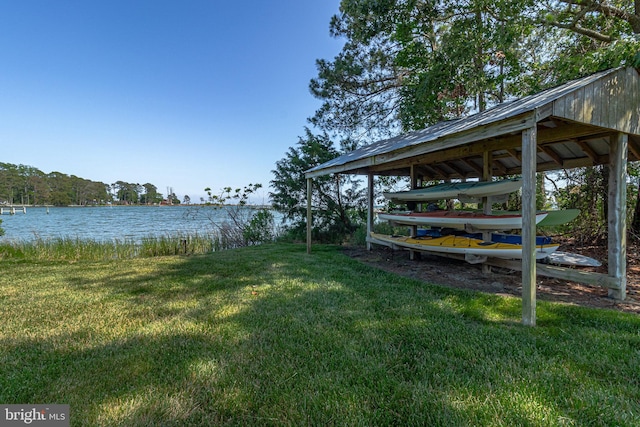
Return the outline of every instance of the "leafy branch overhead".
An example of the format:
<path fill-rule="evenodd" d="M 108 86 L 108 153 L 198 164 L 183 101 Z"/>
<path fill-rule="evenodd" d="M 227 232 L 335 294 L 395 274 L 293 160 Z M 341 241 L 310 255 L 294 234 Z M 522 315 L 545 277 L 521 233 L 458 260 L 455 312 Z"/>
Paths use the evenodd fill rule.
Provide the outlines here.
<path fill-rule="evenodd" d="M 422 128 L 440 121 L 460 117 L 505 101 L 603 69 L 638 62 L 640 46 L 640 2 L 593 0 L 550 1 L 510 0 L 501 1 L 471 0 L 464 1 L 342 0 L 339 14 L 332 17 L 330 31 L 333 36 L 346 40 L 343 49 L 333 60 L 317 60 L 318 75 L 310 83 L 311 93 L 323 102 L 310 121 L 322 130 L 357 139 L 361 143 L 367 143 L 386 135 Z"/>

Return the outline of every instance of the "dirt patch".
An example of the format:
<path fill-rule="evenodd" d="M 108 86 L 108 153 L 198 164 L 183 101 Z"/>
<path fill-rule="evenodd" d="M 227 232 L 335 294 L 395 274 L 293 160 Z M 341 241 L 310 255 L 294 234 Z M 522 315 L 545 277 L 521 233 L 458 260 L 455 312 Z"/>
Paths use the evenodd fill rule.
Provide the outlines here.
<path fill-rule="evenodd" d="M 521 272 L 492 267 L 492 274 L 483 274 L 480 265 L 472 265 L 462 261 L 422 253 L 419 260 L 410 260 L 409 251 L 401 250 L 395 251 L 389 248 L 374 245 L 373 250 L 369 251 L 361 247 L 348 247 L 344 249 L 345 254 L 364 263 L 384 270 L 430 283 L 457 288 L 471 289 L 485 292 L 517 296 L 522 296 Z M 565 281 L 558 279 L 538 277 L 537 284 L 537 299 L 562 302 L 591 307 L 606 308 L 640 314 L 640 247 L 630 245 L 628 249 L 627 284 L 627 297 L 625 301 L 617 301 L 608 297 L 608 290 L 604 288 Z M 606 259 L 606 247 L 577 248 L 569 242 L 561 246 L 560 250 L 582 254 L 600 260 Z M 604 265 L 597 268 L 582 268 L 586 271 L 606 273 L 608 268 Z"/>

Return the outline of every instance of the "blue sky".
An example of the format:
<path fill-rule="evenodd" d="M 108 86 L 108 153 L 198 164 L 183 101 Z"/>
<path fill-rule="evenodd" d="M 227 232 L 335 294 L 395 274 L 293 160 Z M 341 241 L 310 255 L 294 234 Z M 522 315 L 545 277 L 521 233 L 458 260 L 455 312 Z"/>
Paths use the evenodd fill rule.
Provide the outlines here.
<path fill-rule="evenodd" d="M 195 0 L 20 0 L 0 0 L 0 162 L 29 165 L 48 173 L 56 171 L 106 183 L 120 181 L 155 184 L 163 194 L 170 185 L 181 199 L 187 193 L 195 202 L 205 195 L 204 188 L 241 187 L 252 182 L 268 185 L 276 164 L 304 133 L 304 125 L 321 103 L 310 95 L 307 83 L 316 76 L 315 59 L 332 59 L 344 43 L 329 36 L 329 22 L 332 15 L 338 13 L 339 0 L 251 0 L 247 1 Z"/>

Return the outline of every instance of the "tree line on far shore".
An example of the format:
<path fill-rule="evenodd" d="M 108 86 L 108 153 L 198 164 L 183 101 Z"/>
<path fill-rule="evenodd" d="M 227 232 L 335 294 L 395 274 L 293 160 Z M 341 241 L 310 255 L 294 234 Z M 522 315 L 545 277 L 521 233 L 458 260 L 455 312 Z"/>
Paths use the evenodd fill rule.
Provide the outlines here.
<path fill-rule="evenodd" d="M 45 173 L 34 167 L 0 162 L 0 203 L 5 204 L 38 205 L 68 206 L 73 205 L 87 206 L 94 205 L 117 204 L 129 205 L 177 204 L 182 203 L 170 188 L 167 195 L 160 193 L 155 185 L 148 183 L 143 184 L 120 181 L 110 184 L 91 180 L 58 172 Z M 183 202 L 190 203 L 189 196 L 185 196 Z"/>

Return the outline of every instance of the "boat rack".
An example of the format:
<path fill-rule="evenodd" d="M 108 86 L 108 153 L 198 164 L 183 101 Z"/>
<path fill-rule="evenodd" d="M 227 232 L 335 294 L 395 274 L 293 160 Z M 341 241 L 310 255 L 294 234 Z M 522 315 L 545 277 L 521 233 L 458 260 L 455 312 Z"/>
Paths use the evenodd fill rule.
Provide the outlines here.
<path fill-rule="evenodd" d="M 537 263 L 536 268 L 536 275 L 546 277 L 554 278 L 582 283 L 606 288 L 619 291 L 621 287 L 616 279 L 606 274 L 590 272 L 577 269 Z M 470 259 L 463 254 L 438 253 L 431 251 L 423 251 L 413 248 L 408 248 L 368 236 L 366 241 L 369 243 L 388 247 L 394 250 L 420 251 L 431 255 L 464 261 L 474 264 L 481 263 L 496 267 L 505 268 L 515 271 L 522 271 L 522 265 L 520 261 L 503 259 L 490 257 L 479 257 L 479 259 Z"/>

